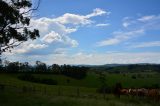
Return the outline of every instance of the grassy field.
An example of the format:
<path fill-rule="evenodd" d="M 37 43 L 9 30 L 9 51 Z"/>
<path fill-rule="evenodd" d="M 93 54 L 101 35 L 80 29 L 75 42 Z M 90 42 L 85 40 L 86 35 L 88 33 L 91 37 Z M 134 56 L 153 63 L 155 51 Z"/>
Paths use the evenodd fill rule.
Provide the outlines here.
<path fill-rule="evenodd" d="M 152 87 L 154 85 L 159 85 L 160 87 L 160 81 L 159 83 L 160 77 L 160 73 L 153 72 L 149 72 L 147 73 L 137 73 L 119 74 L 110 74 L 106 73 L 106 82 L 108 86 L 114 86 L 117 82 L 121 82 L 123 87 L 125 88 L 129 88 L 138 87 L 138 88 L 143 87 Z M 98 88 L 100 86 L 100 82 L 98 78 L 99 77 L 98 74 L 93 73 L 89 72 L 85 79 L 79 80 L 78 80 L 68 77 L 67 77 L 63 75 L 57 75 L 43 74 L 45 75 L 39 74 L 34 74 L 35 77 L 42 78 L 46 78 L 53 79 L 57 81 L 58 81 L 58 85 L 69 86 L 83 87 Z M 8 83 L 11 81 L 9 80 L 14 81 L 15 85 L 17 82 L 19 86 L 19 83 L 25 83 L 22 81 L 20 81 L 16 78 L 21 74 L 12 74 L 8 75 L 2 74 L 1 77 L 2 81 L 1 79 L 0 83 Z M 26 85 L 29 82 L 25 82 Z M 132 78 L 133 76 L 137 78 Z M 69 82 L 66 81 L 69 80 Z"/>
<path fill-rule="evenodd" d="M 100 83 L 98 79 L 98 75 L 94 73 L 89 73 L 85 79 L 79 80 L 74 79 L 64 76 L 60 75 L 34 74 L 35 77 L 46 78 L 50 78 L 58 81 L 58 85 L 51 85 L 41 84 L 25 81 L 19 80 L 17 77 L 21 74 L 0 74 L 0 84 L 4 84 L 7 85 L 4 90 L 0 90 L 0 106 L 23 106 L 21 105 L 28 106 L 48 106 L 52 105 L 63 106 L 117 106 L 150 106 L 154 105 L 155 106 L 159 106 L 160 104 L 159 103 L 149 99 L 136 97 L 136 98 L 126 96 L 122 96 L 120 99 L 111 94 L 107 94 L 105 98 L 106 99 L 104 99 L 102 94 L 97 93 L 96 90 L 100 85 Z M 160 85 L 160 75 L 156 73 L 141 73 L 133 74 L 129 73 L 131 74 L 106 74 L 107 84 L 110 86 L 114 85 L 115 83 L 120 81 L 124 87 L 134 87 L 153 86 L 151 85 L 156 84 Z M 33 89 L 31 90 L 23 90 L 24 87 L 31 88 Z M 136 79 L 132 78 L 133 75 L 136 76 Z M 69 78 L 70 82 L 68 83 L 67 81 Z"/>

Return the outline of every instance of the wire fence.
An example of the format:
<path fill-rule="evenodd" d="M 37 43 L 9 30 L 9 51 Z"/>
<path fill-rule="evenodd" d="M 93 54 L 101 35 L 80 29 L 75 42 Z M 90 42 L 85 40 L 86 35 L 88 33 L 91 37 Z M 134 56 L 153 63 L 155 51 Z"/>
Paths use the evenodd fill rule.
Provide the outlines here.
<path fill-rule="evenodd" d="M 44 86 L 28 85 L 30 86 L 26 85 L 23 85 L 19 86 L 8 84 L 0 84 L 0 92 L 6 92 L 10 91 L 8 92 L 24 93 L 39 94 L 46 95 L 61 96 L 66 96 L 80 98 L 86 98 L 101 99 L 103 98 L 103 95 L 101 94 L 96 93 L 96 91 L 92 92 L 90 92 L 84 91 L 85 88 L 76 87 L 72 87 L 68 88 L 68 87 L 65 88 L 61 86 L 54 87 L 50 86 L 51 87 Z"/>

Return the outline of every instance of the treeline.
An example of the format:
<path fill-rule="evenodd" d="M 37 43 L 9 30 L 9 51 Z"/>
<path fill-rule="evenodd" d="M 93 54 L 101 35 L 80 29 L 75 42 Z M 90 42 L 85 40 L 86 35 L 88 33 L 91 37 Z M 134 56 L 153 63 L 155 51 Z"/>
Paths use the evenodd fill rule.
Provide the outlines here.
<path fill-rule="evenodd" d="M 49 66 L 44 63 L 40 61 L 36 61 L 35 65 L 31 65 L 27 62 L 22 63 L 20 62 L 12 62 L 7 61 L 3 62 L 0 66 L 0 72 L 13 73 L 35 73 L 52 74 L 59 74 L 64 75 L 77 79 L 81 79 L 85 77 L 87 73 L 87 71 L 89 68 L 81 66 L 77 66 L 67 65 L 66 64 L 62 65 L 54 64 Z"/>
<path fill-rule="evenodd" d="M 110 73 L 130 73 L 145 72 L 160 72 L 160 64 L 127 64 L 129 65 L 125 65 L 113 66 L 104 66 L 106 65 L 99 66 L 91 67 L 91 70 L 100 71 L 106 71 Z"/>

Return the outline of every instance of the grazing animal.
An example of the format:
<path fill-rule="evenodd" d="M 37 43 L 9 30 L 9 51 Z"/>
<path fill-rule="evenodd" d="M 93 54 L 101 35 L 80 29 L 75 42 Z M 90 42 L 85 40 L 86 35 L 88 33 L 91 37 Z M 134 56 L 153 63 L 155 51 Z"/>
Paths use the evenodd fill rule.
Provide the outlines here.
<path fill-rule="evenodd" d="M 120 92 L 120 94 L 127 95 L 129 95 L 129 89 L 121 89 Z"/>
<path fill-rule="evenodd" d="M 125 95 L 130 96 L 128 95 L 135 96 L 144 97 L 148 97 L 153 99 L 156 100 L 160 100 L 160 89 L 153 89 L 139 88 L 135 89 L 129 88 L 131 89 L 119 89 L 119 97 L 121 95 Z"/>
<path fill-rule="evenodd" d="M 159 99 L 159 90 L 157 89 L 149 89 L 148 91 L 148 95 L 147 96 L 151 98 L 154 98 L 155 100 Z"/>
<path fill-rule="evenodd" d="M 143 97 L 147 95 L 148 94 L 148 90 L 144 88 L 141 88 L 137 89 L 137 95 L 139 96 L 143 96 Z"/>
<path fill-rule="evenodd" d="M 131 89 L 130 91 L 130 95 L 135 96 L 137 96 L 137 89 Z"/>

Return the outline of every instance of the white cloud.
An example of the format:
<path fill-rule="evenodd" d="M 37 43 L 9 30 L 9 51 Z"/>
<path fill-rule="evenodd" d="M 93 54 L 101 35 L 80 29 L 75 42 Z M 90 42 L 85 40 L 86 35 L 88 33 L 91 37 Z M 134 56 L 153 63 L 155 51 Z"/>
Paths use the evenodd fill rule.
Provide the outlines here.
<path fill-rule="evenodd" d="M 127 27 L 131 24 L 128 22 L 123 22 L 123 24 L 121 24 L 125 27 Z"/>
<path fill-rule="evenodd" d="M 34 50 L 42 49 L 48 47 L 48 45 L 44 44 L 36 44 L 28 42 L 24 42 L 26 43 L 21 44 L 19 47 L 12 50 L 12 54 L 21 54 L 28 53 Z"/>
<path fill-rule="evenodd" d="M 43 37 L 42 40 L 43 41 L 47 43 L 55 43 L 59 42 L 64 44 L 67 45 L 71 46 L 72 47 L 77 47 L 78 46 L 78 42 L 76 40 L 72 39 L 68 36 L 64 35 L 60 35 L 57 33 L 53 31 L 51 31 L 51 32 Z"/>
<path fill-rule="evenodd" d="M 157 16 L 153 15 L 148 15 L 150 16 L 144 16 L 138 19 L 140 21 L 144 22 L 149 21 L 155 18 Z"/>
<path fill-rule="evenodd" d="M 67 36 L 63 36 L 63 43 L 72 47 L 77 47 L 78 46 L 78 42 L 76 40 L 72 39 L 71 38 Z"/>
<path fill-rule="evenodd" d="M 142 63 L 156 63 L 160 64 L 160 52 L 140 52 L 136 53 L 126 52 L 115 52 L 97 53 L 89 53 L 79 52 L 75 54 L 71 54 L 66 52 L 66 50 L 62 48 L 58 50 L 58 49 L 53 52 L 53 54 L 45 55 L 30 55 L 28 56 L 20 55 L 17 57 L 16 58 L 15 54 L 10 57 L 10 61 L 27 61 L 33 64 L 37 60 L 39 60 L 46 63 L 51 65 L 52 64 L 86 64 L 95 65 L 110 64 L 114 63 L 125 64 Z"/>
<path fill-rule="evenodd" d="M 58 17 L 59 18 L 54 19 L 55 21 L 60 23 L 63 24 L 73 24 L 77 25 L 81 24 L 82 25 L 91 24 L 93 21 L 90 20 L 91 17 L 99 16 L 103 15 L 107 13 L 108 16 L 110 12 L 107 12 L 99 8 L 97 8 L 93 10 L 93 12 L 87 15 L 81 15 L 75 14 L 67 13 L 62 16 Z"/>
<path fill-rule="evenodd" d="M 140 35 L 144 33 L 144 31 L 140 29 L 140 30 L 131 31 L 125 32 L 114 32 L 113 35 L 115 37 L 107 39 L 97 43 L 97 46 L 104 46 L 115 45 L 127 40 Z"/>
<path fill-rule="evenodd" d="M 33 19 L 31 20 L 31 24 L 32 28 L 36 28 L 39 29 L 40 32 L 42 36 L 45 34 L 50 33 L 48 32 L 55 31 L 56 33 L 63 34 L 68 34 L 76 31 L 78 29 L 74 27 L 75 28 L 69 28 L 62 24 L 56 21 L 55 18 L 49 18 L 43 17 L 38 19 Z"/>
<path fill-rule="evenodd" d="M 61 55 L 66 53 L 67 49 L 65 48 L 58 48 L 54 50 L 54 54 L 61 54 Z"/>
<path fill-rule="evenodd" d="M 131 17 L 124 17 L 122 20 L 122 26 L 126 28 L 135 23 L 135 19 L 134 21 Z"/>
<path fill-rule="evenodd" d="M 78 46 L 78 41 L 75 40 L 70 37 L 69 34 L 77 31 L 79 27 L 79 25 L 87 25 L 92 23 L 93 22 L 90 18 L 92 17 L 99 16 L 106 14 L 108 14 L 111 12 L 107 12 L 99 8 L 97 8 L 93 10 L 93 12 L 87 15 L 82 15 L 76 14 L 66 13 L 63 15 L 56 18 L 50 18 L 44 17 L 37 19 L 33 19 L 31 20 L 31 24 L 32 28 L 36 28 L 40 30 L 41 38 L 40 38 L 43 42 L 48 43 L 60 43 L 66 45 L 71 45 L 69 46 L 74 47 Z M 68 23 L 69 25 L 71 27 L 68 27 Z M 106 23 L 105 25 L 107 25 Z M 102 27 L 102 24 L 101 25 Z M 104 27 L 104 24 L 103 25 Z"/>
<path fill-rule="evenodd" d="M 104 14 L 105 14 L 109 15 L 110 13 L 111 12 L 107 12 L 99 8 L 97 8 L 92 11 L 94 12 L 85 16 L 87 18 L 95 17 L 96 16 L 100 16 Z"/>
<path fill-rule="evenodd" d="M 160 47 L 160 41 L 154 41 L 150 42 L 146 42 L 135 44 L 129 47 L 134 48 L 140 48 L 153 47 Z"/>
<path fill-rule="evenodd" d="M 77 25 L 81 24 L 84 25 L 92 23 L 93 22 L 84 16 L 75 14 L 65 13 L 67 14 L 62 15 L 64 16 L 59 17 L 56 19 L 55 20 L 60 23 L 63 24 L 73 24 Z"/>
<path fill-rule="evenodd" d="M 134 18 L 129 17 L 125 17 L 122 21 L 123 21 L 122 25 L 126 28 L 132 28 L 136 29 L 143 28 L 143 30 L 155 30 L 156 29 L 157 30 L 158 29 L 159 31 L 160 27 L 160 15 L 145 15 L 147 16 L 143 16 L 136 19 Z"/>
<path fill-rule="evenodd" d="M 138 63 L 160 63 L 160 53 L 158 52 L 148 52 L 132 53 L 123 52 L 107 53 L 89 53 L 91 54 L 85 53 L 80 52 L 72 55 L 70 54 L 65 54 L 61 55 L 58 54 L 53 56 L 51 55 L 47 58 L 51 58 L 45 62 L 47 62 L 49 64 L 57 63 L 58 64 L 89 64 L 93 65 L 108 64 L 117 63 L 121 64 Z"/>
<path fill-rule="evenodd" d="M 51 31 L 51 32 L 43 37 L 42 40 L 43 41 L 47 43 L 57 42 L 61 42 L 62 40 L 61 34 L 60 36 L 58 33 L 57 33 L 53 31 Z"/>
<path fill-rule="evenodd" d="M 95 25 L 98 27 L 103 27 L 111 25 L 107 23 L 103 23 Z"/>
<path fill-rule="evenodd" d="M 46 43 L 48 48 L 50 48 L 51 46 L 52 49 L 49 50 L 54 51 L 51 43 L 57 43 L 61 44 L 59 46 L 61 47 L 55 47 L 56 50 L 56 48 L 67 47 L 77 47 L 78 45 L 78 41 L 75 41 L 77 40 L 70 38 L 72 37 L 68 35 L 70 34 L 77 31 L 81 24 L 82 26 L 87 25 L 92 23 L 93 21 L 90 19 L 91 17 L 100 16 L 107 13 L 108 15 L 109 13 L 99 8 L 95 8 L 92 13 L 85 15 L 76 14 L 66 13 L 64 15 L 54 18 L 50 18 L 44 17 L 36 19 L 31 19 L 30 30 L 35 29 L 33 28 L 39 29 L 40 33 L 40 39 L 36 39 L 35 42 L 36 43 L 26 45 L 24 45 L 28 43 L 24 43 L 22 46 L 18 46 L 20 47 L 13 49 L 14 53 L 19 53 L 23 54 L 34 51 L 34 49 L 43 49 L 41 48 L 46 47 Z M 23 11 L 22 9 L 21 11 Z"/>
<path fill-rule="evenodd" d="M 106 46 L 113 45 L 117 44 L 121 42 L 122 41 L 117 38 L 110 38 L 112 39 L 108 39 L 97 43 L 97 46 Z"/>
<path fill-rule="evenodd" d="M 122 24 L 124 28 L 125 28 L 123 32 L 113 33 L 112 35 L 113 37 L 99 42 L 98 41 L 97 46 L 104 46 L 115 45 L 121 43 L 134 37 L 136 37 L 143 34 L 147 31 L 152 30 L 159 30 L 160 28 L 160 15 L 150 15 L 146 16 L 143 16 L 137 19 L 134 19 L 130 17 L 124 17 L 122 21 Z M 158 45 L 157 42 L 152 42 L 149 44 L 154 45 Z M 141 44 L 141 46 L 145 45 L 150 46 L 146 44 Z M 131 31 L 126 31 L 129 30 Z M 138 47 L 140 47 L 139 45 Z"/>

